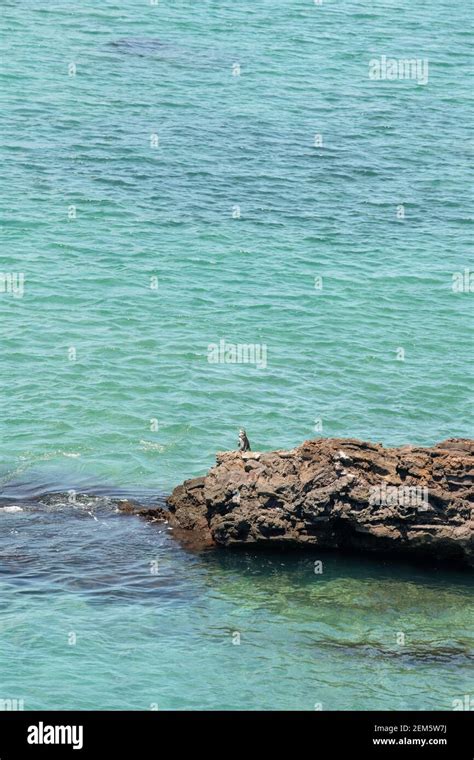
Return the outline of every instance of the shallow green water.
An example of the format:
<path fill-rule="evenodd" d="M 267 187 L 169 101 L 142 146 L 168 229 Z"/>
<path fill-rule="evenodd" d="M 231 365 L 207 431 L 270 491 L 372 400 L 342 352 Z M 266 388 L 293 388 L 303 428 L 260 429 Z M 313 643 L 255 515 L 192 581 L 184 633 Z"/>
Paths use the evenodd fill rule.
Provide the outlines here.
<path fill-rule="evenodd" d="M 59 511 L 64 542 L 57 545 L 57 513 L 28 511 L 25 497 L 68 488 L 149 488 L 163 494 L 186 477 L 202 473 L 213 463 L 216 450 L 236 447 L 236 430 L 244 424 L 254 448 L 291 447 L 314 435 L 360 437 L 391 444 L 430 444 L 448 437 L 472 435 L 472 365 L 473 292 L 452 292 L 453 275 L 469 267 L 470 224 L 468 3 L 311 1 L 167 2 L 11 2 L 1 4 L 3 63 L 0 80 L 3 119 L 2 272 L 24 274 L 24 296 L 0 292 L 1 346 L 0 482 L 25 512 L 1 513 L 3 570 L 0 668 L 5 696 L 23 698 L 29 707 L 226 707 L 348 708 L 445 707 L 468 690 L 468 576 L 423 572 L 352 559 L 330 558 L 324 577 L 315 580 L 311 558 L 187 555 L 170 539 L 130 518 L 94 520 L 88 512 L 80 532 L 75 511 Z M 369 60 L 383 55 L 429 59 L 429 83 L 369 79 Z M 221 341 L 266 347 L 266 365 L 209 363 L 207 345 Z M 141 573 L 157 551 L 167 567 L 169 586 L 149 589 Z M 39 551 L 31 575 L 22 561 L 26 537 Z M 65 630 L 80 630 L 76 647 L 64 646 Z M 397 630 L 408 634 L 405 649 L 393 644 Z M 242 630 L 241 646 L 230 643 L 233 630 Z M 90 548 L 90 564 L 81 568 L 79 557 Z M 97 580 L 95 564 L 110 571 Z"/>
<path fill-rule="evenodd" d="M 24 505 L 24 512 L 1 515 L 10 530 L 0 536 L 2 562 L 0 642 L 3 698 L 23 699 L 25 709 L 298 709 L 309 710 L 386 709 L 450 709 L 472 691 L 472 580 L 467 574 L 328 555 L 321 556 L 323 573 L 314 573 L 314 556 L 225 552 L 194 554 L 181 550 L 167 529 L 115 513 L 104 499 L 81 500 L 73 510 L 57 497 L 52 505 Z"/>

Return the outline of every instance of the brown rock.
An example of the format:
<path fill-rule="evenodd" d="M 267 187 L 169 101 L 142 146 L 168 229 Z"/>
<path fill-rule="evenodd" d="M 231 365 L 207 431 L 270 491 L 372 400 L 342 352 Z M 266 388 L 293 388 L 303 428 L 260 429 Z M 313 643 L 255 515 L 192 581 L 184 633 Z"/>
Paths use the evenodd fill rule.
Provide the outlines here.
<path fill-rule="evenodd" d="M 409 446 L 390 448 L 353 439 L 319 439 L 306 441 L 293 451 L 253 452 L 219 452 L 217 463 L 206 476 L 187 481 L 175 489 L 168 500 L 170 525 L 179 530 L 181 537 L 192 534 L 194 544 L 213 545 L 299 546 L 416 555 L 474 566 L 473 534 L 474 496 L 474 440 L 450 439 L 431 448 Z"/>

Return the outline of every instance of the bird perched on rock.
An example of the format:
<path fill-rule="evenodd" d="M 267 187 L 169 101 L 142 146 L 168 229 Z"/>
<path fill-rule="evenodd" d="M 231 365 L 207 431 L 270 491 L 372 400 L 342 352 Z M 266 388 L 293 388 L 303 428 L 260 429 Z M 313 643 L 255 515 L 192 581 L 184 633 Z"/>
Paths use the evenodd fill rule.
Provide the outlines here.
<path fill-rule="evenodd" d="M 249 441 L 246 432 L 242 427 L 239 432 L 239 451 L 243 453 L 251 450 Z"/>

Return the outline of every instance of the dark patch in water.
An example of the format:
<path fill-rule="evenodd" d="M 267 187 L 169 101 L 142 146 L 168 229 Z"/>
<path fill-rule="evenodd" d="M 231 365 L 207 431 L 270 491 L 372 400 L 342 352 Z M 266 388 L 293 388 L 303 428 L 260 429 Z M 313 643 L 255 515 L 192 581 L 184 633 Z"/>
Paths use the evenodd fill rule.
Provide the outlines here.
<path fill-rule="evenodd" d="M 94 482 L 84 479 L 83 482 L 67 484 L 63 482 L 16 479 L 10 482 L 3 483 L 0 492 L 0 507 L 7 507 L 13 504 L 17 504 L 32 510 L 53 506 L 66 508 L 76 505 L 83 505 L 97 502 L 99 506 L 107 506 L 115 508 L 120 500 L 130 500 L 142 506 L 164 505 L 166 497 L 164 493 L 157 493 L 155 489 L 145 488 L 119 488 Z"/>
<path fill-rule="evenodd" d="M 73 493 L 74 501 L 69 501 L 70 493 L 45 493 L 41 497 L 16 502 L 21 504 L 24 512 L 0 514 L 0 581 L 18 594 L 39 596 L 54 593 L 78 593 L 89 603 L 106 604 L 126 601 L 136 604 L 151 604 L 188 603 L 194 598 L 195 592 L 189 582 L 189 564 L 195 562 L 177 546 L 164 526 L 158 531 L 151 529 L 149 523 L 133 517 L 131 521 L 117 509 L 120 499 L 115 491 L 112 495 Z M 150 507 L 151 495 L 139 491 L 140 503 L 135 499 L 135 504 Z M 175 562 L 169 558 L 179 553 L 183 557 Z M 4 497 L 0 502 L 12 503 Z"/>
<path fill-rule="evenodd" d="M 160 53 L 170 47 L 169 45 L 156 38 L 132 37 L 127 37 L 116 40 L 109 43 L 108 44 L 120 52 L 126 54 L 141 56 L 148 56 Z"/>
<path fill-rule="evenodd" d="M 401 645 L 399 649 L 387 648 L 380 646 L 354 642 L 349 644 L 334 642 L 321 642 L 317 645 L 327 648 L 338 650 L 350 656 L 356 652 L 363 657 L 372 658 L 384 658 L 396 659 L 403 663 L 416 665 L 438 663 L 460 664 L 474 661 L 474 653 L 468 648 L 461 645 L 456 647 L 419 645 L 410 649 Z"/>
<path fill-rule="evenodd" d="M 166 60 L 174 64 L 196 67 L 217 66 L 230 66 L 233 60 L 238 58 L 237 54 L 231 55 L 227 53 L 223 55 L 213 49 L 194 47 L 192 49 L 188 47 L 184 48 L 178 45 L 152 37 L 125 37 L 106 43 L 107 50 L 112 50 L 121 55 L 134 56 L 140 58 L 150 58 Z"/>

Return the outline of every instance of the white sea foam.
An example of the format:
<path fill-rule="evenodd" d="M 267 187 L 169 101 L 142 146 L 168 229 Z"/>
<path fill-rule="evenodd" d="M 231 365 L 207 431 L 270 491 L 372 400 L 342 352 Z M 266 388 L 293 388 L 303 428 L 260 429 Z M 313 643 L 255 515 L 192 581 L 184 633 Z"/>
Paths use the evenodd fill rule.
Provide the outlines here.
<path fill-rule="evenodd" d="M 152 442 L 144 440 L 140 440 L 140 445 L 143 450 L 148 451 L 148 450 L 153 451 L 157 451 L 162 452 L 165 450 L 165 446 L 162 444 L 154 442 Z"/>

